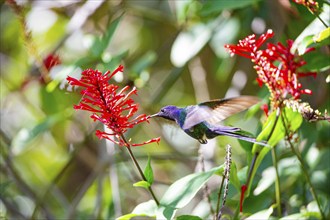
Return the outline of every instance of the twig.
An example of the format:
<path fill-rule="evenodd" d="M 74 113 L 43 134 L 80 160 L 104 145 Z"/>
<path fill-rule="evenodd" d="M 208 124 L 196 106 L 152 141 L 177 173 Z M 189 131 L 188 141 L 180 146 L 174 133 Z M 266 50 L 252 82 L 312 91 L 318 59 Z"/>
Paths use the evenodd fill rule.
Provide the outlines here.
<path fill-rule="evenodd" d="M 309 185 L 311 193 L 313 197 L 316 202 L 323 220 L 324 219 L 326 219 L 321 207 L 321 205 L 318 198 L 314 188 L 312 184 L 307 170 L 304 164 L 304 162 L 301 156 L 297 150 L 294 147 L 292 143 L 289 138 L 287 140 L 293 153 L 295 154 L 299 161 L 300 165 L 305 177 L 307 182 Z M 281 117 L 283 125 L 285 129 L 286 136 L 289 137 L 289 132 L 287 126 L 285 115 L 282 114 Z M 285 110 L 283 113 L 285 114 Z"/>
<path fill-rule="evenodd" d="M 282 213 L 281 204 L 281 199 L 280 182 L 278 169 L 277 158 L 276 152 L 274 146 L 271 150 L 272 154 L 273 165 L 274 165 L 276 177 L 275 182 L 275 196 L 277 205 L 276 210 L 277 208 L 277 217 L 281 217 Z"/>
<path fill-rule="evenodd" d="M 216 211 L 216 213 L 219 213 L 220 207 L 221 193 L 223 188 L 225 177 L 224 173 L 223 176 L 223 177 L 219 188 L 217 200 Z M 217 218 L 217 216 L 214 217 Z"/>
<path fill-rule="evenodd" d="M 217 215 L 216 219 L 219 220 L 221 219 L 222 215 L 222 211 L 220 211 L 224 208 L 226 201 L 226 200 L 228 193 L 229 181 L 230 177 L 231 161 L 231 146 L 228 144 L 226 148 L 226 153 L 225 164 L 224 175 L 223 173 L 224 178 L 223 178 L 225 186 L 224 188 L 223 199 L 222 204 L 220 209 L 219 210 L 220 196 L 221 190 L 219 191 L 217 207 Z M 222 188 L 223 181 L 222 181 L 220 189 Z"/>
<path fill-rule="evenodd" d="M 141 177 L 144 181 L 148 181 L 147 180 L 142 170 L 133 153 L 131 149 L 131 147 L 130 145 L 125 138 L 124 135 L 121 135 L 121 137 L 124 141 L 126 145 L 126 149 L 127 149 L 132 160 L 138 170 L 139 173 Z M 159 205 L 160 204 L 153 191 L 150 185 L 148 188 L 148 189 L 150 193 L 157 205 L 158 207 Z"/>

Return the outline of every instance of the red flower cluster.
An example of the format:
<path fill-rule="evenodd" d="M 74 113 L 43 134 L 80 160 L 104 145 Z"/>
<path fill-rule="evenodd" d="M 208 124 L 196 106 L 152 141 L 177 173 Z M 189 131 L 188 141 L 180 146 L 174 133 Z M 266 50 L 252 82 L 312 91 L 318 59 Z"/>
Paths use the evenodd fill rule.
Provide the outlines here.
<path fill-rule="evenodd" d="M 58 57 L 58 55 L 50 54 L 43 60 L 43 63 L 45 67 L 48 71 L 54 66 L 62 63 L 61 62 L 59 55 Z"/>
<path fill-rule="evenodd" d="M 84 89 L 80 92 L 83 96 L 79 104 L 74 106 L 74 109 L 86 110 L 92 112 L 91 118 L 95 121 L 97 120 L 101 122 L 113 132 L 109 133 L 98 130 L 97 129 L 96 134 L 100 139 L 105 138 L 119 145 L 128 147 L 133 146 L 140 146 L 146 144 L 160 141 L 160 138 L 155 138 L 140 144 L 132 144 L 126 141 L 123 135 L 127 130 L 142 122 L 147 121 L 149 117 L 144 114 L 139 115 L 135 117 L 134 116 L 138 110 L 138 106 L 130 96 L 138 93 L 135 87 L 129 91 L 130 87 L 128 85 L 118 92 L 119 86 L 111 84 L 109 84 L 109 80 L 118 72 L 123 72 L 123 66 L 119 66 L 116 70 L 111 73 L 108 71 L 103 75 L 101 71 L 89 69 L 82 72 L 82 76 L 80 80 L 68 76 L 67 79 L 70 85 L 75 86 L 79 86 Z"/>
<path fill-rule="evenodd" d="M 293 0 L 295 3 L 303 5 L 309 9 L 310 11 L 314 13 L 317 12 L 318 8 L 319 8 L 318 4 L 319 3 L 313 0 Z"/>
<path fill-rule="evenodd" d="M 258 38 L 257 40 L 255 35 L 251 35 L 242 40 L 241 39 L 237 45 L 225 45 L 225 47 L 232 55 L 236 54 L 251 59 L 257 72 L 259 85 L 265 84 L 268 88 L 271 94 L 271 100 L 275 106 L 280 103 L 290 95 L 295 99 L 299 99 L 301 94 L 312 94 L 311 90 L 307 89 L 302 89 L 302 85 L 298 80 L 298 78 L 311 75 L 315 76 L 316 72 L 299 72 L 298 69 L 307 63 L 302 58 L 290 52 L 293 42 L 292 40 L 287 40 L 287 47 L 280 43 L 275 44 L 267 43 L 267 49 L 261 50 L 260 48 L 267 39 L 271 38 L 274 34 L 272 30 L 269 30 Z M 309 48 L 306 52 L 313 50 L 313 48 Z"/>

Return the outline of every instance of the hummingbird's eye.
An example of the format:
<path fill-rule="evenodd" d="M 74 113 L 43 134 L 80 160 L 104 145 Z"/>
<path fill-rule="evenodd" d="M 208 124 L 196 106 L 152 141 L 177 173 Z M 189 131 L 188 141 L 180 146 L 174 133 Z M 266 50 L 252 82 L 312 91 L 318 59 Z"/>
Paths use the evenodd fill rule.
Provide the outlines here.
<path fill-rule="evenodd" d="M 161 109 L 160 112 L 164 113 L 165 112 L 164 109 Z"/>

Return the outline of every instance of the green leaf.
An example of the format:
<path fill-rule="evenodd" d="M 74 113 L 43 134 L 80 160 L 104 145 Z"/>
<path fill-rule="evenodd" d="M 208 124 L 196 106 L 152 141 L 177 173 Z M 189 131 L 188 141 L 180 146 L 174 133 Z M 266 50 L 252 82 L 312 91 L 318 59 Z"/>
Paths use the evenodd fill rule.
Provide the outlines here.
<path fill-rule="evenodd" d="M 301 69 L 304 71 L 308 72 L 312 71 L 317 72 L 322 72 L 328 70 L 330 67 L 329 56 L 325 54 L 322 54 L 318 53 L 316 57 L 315 54 L 311 53 L 310 54 L 306 54 L 304 57 L 307 63 L 307 64 L 302 67 Z"/>
<path fill-rule="evenodd" d="M 31 142 L 32 141 L 39 135 L 47 131 L 51 128 L 56 124 L 66 119 L 70 113 L 67 112 L 71 112 L 71 108 L 70 110 L 65 111 L 52 115 L 50 115 L 42 121 L 31 128 L 22 128 L 18 133 L 13 139 L 12 144 L 12 150 L 15 154 L 19 154 L 23 152 L 24 152 Z"/>
<path fill-rule="evenodd" d="M 120 20 L 121 20 L 122 16 L 120 16 L 112 22 L 110 23 L 105 33 L 100 39 L 98 38 L 95 40 L 91 48 L 91 52 L 94 57 L 101 57 L 102 53 L 105 51 L 109 44 L 115 31 L 116 30 Z"/>
<path fill-rule="evenodd" d="M 293 44 L 290 51 L 293 55 L 298 49 L 298 54 L 301 55 L 305 53 L 305 50 L 310 44 L 307 43 L 313 43 L 309 41 L 309 37 L 312 36 L 318 36 L 321 32 L 325 31 L 325 33 L 322 33 L 322 37 L 320 38 L 326 37 L 328 33 L 327 32 L 327 31 L 323 29 L 325 28 L 323 23 L 318 19 L 320 18 L 315 18 L 314 21 L 309 24 L 301 33 L 296 39 Z M 319 16 L 322 20 L 327 21 L 329 21 L 328 17 L 330 12 L 330 6 L 324 3 L 322 12 L 323 11 Z M 307 39 L 304 38 L 308 37 L 307 38 Z"/>
<path fill-rule="evenodd" d="M 273 212 L 274 205 L 269 208 L 265 210 L 260 211 L 252 215 L 245 219 L 248 220 L 264 219 L 269 219 L 269 218 Z"/>
<path fill-rule="evenodd" d="M 267 140 L 268 138 L 268 143 L 271 147 L 262 147 L 256 144 L 254 144 L 252 151 L 253 155 L 259 152 L 259 154 L 255 162 L 255 166 L 251 174 L 250 183 L 252 183 L 255 174 L 263 159 L 273 146 L 274 147 L 281 140 L 285 137 L 285 128 L 281 119 L 281 115 L 276 121 L 276 113 L 274 110 L 269 116 L 264 124 L 262 132 L 258 135 L 257 140 Z M 291 109 L 285 107 L 282 111 L 283 117 L 286 118 L 286 124 L 288 130 L 293 132 L 297 130 L 301 126 L 303 119 L 301 115 L 297 112 L 295 112 Z M 249 184 L 246 194 L 247 197 L 250 193 L 250 189 L 252 184 Z"/>
<path fill-rule="evenodd" d="M 138 77 L 141 73 L 141 72 L 147 68 L 155 62 L 157 58 L 157 54 L 155 52 L 151 51 L 150 51 L 145 54 L 137 61 L 132 65 L 131 69 L 131 73 L 133 76 L 134 77 Z"/>
<path fill-rule="evenodd" d="M 237 190 L 238 191 L 240 191 L 240 182 L 238 177 L 236 164 L 233 161 L 231 165 L 230 177 L 230 181 L 234 186 Z"/>
<path fill-rule="evenodd" d="M 118 220 L 127 220 L 131 219 L 135 217 L 141 217 L 141 219 L 143 219 L 142 217 L 147 217 L 147 215 L 141 214 L 136 214 L 130 213 L 130 214 L 119 216 L 121 217 L 115 218 Z"/>
<path fill-rule="evenodd" d="M 149 183 L 149 186 L 152 185 L 152 184 L 154 181 L 153 171 L 151 165 L 151 159 L 149 155 L 148 158 L 147 164 L 144 171 L 144 174 L 146 178 L 148 183 Z"/>
<path fill-rule="evenodd" d="M 195 8 L 198 3 L 197 1 L 191 0 L 187 0 L 185 1 L 174 1 L 172 2 L 176 5 L 175 6 L 176 17 L 179 24 L 182 24 L 187 21 L 187 19 L 191 10 L 188 10 L 192 8 L 192 9 Z"/>
<path fill-rule="evenodd" d="M 145 181 L 140 181 L 133 184 L 134 187 L 140 187 L 148 189 L 151 185 L 149 182 Z"/>
<path fill-rule="evenodd" d="M 267 141 L 270 146 L 273 147 L 285 136 L 285 134 L 281 128 L 280 130 L 280 125 L 281 121 L 280 119 L 276 119 L 276 113 L 274 110 L 268 117 L 266 121 L 263 126 L 261 133 L 258 135 L 257 140 L 269 140 Z M 260 145 L 254 144 L 253 146 L 252 153 L 259 151 L 260 147 Z M 275 124 L 276 122 L 276 126 Z M 274 127 L 275 125 L 275 129 Z"/>
<path fill-rule="evenodd" d="M 329 38 L 330 36 L 330 27 L 328 27 L 317 34 L 315 35 L 314 36 L 313 40 L 318 43 L 319 42 L 321 42 Z"/>
<path fill-rule="evenodd" d="M 174 66 L 178 67 L 182 67 L 204 47 L 211 37 L 212 31 L 210 26 L 202 23 L 198 23 L 186 30 L 179 33 L 172 46 L 170 59 Z"/>
<path fill-rule="evenodd" d="M 232 1 L 224 0 L 219 0 L 215 1 L 213 0 L 209 0 L 204 4 L 202 10 L 201 8 L 200 14 L 203 16 L 207 16 L 211 14 L 216 14 L 224 10 L 228 10 L 237 9 L 249 6 L 249 5 L 256 4 L 256 3 L 261 0 L 236 0 Z"/>
<path fill-rule="evenodd" d="M 176 210 L 182 208 L 189 203 L 209 178 L 213 175 L 218 172 L 222 173 L 225 165 L 221 165 L 210 170 L 209 171 L 191 174 L 180 179 L 173 183 L 164 194 L 160 202 L 163 209 L 162 214 L 168 219 L 172 218 Z"/>
<path fill-rule="evenodd" d="M 6 190 L 10 185 L 12 182 L 13 181 L 5 181 L 1 183 L 0 184 L 0 196 L 3 197 Z"/>
<path fill-rule="evenodd" d="M 132 212 L 132 213 L 118 217 L 117 219 L 120 220 L 127 220 L 136 217 L 144 217 L 142 218 L 136 218 L 139 219 L 154 219 L 155 215 L 156 217 L 157 209 L 157 205 L 154 200 L 150 200 L 147 202 L 145 202 L 137 205 Z"/>
<path fill-rule="evenodd" d="M 189 215 L 182 215 L 180 216 L 179 216 L 175 219 L 178 220 L 201 220 L 203 219 L 197 216 Z"/>
<path fill-rule="evenodd" d="M 293 214 L 280 218 L 280 220 L 284 220 L 301 219 L 322 219 L 322 218 L 319 212 L 311 212 L 307 211 L 303 211 L 300 213 Z"/>
<path fill-rule="evenodd" d="M 110 59 L 110 61 L 108 61 L 104 63 L 103 62 L 103 66 L 100 70 L 104 72 L 108 70 L 113 70 L 122 62 L 123 58 L 127 57 L 127 56 L 129 52 L 130 51 L 126 50 L 122 52 L 115 56 Z"/>
<path fill-rule="evenodd" d="M 305 54 L 306 49 L 312 44 L 314 43 L 313 36 L 314 35 L 309 35 L 305 37 L 304 37 L 298 46 L 297 51 L 298 49 L 298 54 L 300 55 Z"/>

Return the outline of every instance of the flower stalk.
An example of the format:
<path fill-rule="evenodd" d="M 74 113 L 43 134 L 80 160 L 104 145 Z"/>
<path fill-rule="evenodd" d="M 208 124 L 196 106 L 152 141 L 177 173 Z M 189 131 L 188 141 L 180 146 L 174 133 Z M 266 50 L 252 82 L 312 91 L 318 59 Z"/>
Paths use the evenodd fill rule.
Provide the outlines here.
<path fill-rule="evenodd" d="M 306 167 L 305 166 L 304 162 L 299 152 L 296 150 L 291 141 L 290 138 L 287 138 L 287 140 L 292 151 L 294 153 L 298 160 L 301 168 L 308 184 L 310 188 L 310 191 L 313 197 L 316 202 L 321 215 L 322 219 L 326 219 L 325 215 L 322 209 L 320 202 L 318 198 L 315 190 L 310 179 L 310 177 Z M 286 137 L 290 137 L 290 135 L 287 126 L 288 123 L 286 121 L 285 113 L 284 111 L 282 115 L 281 113 L 281 118 L 283 125 L 285 129 Z"/>
<path fill-rule="evenodd" d="M 142 143 L 132 143 L 125 138 L 124 134 L 130 129 L 143 122 L 148 122 L 149 116 L 142 114 L 135 116 L 139 108 L 138 104 L 130 97 L 133 95 L 137 95 L 137 90 L 135 87 L 130 90 L 130 86 L 125 86 L 123 89 L 119 90 L 119 86 L 109 83 L 110 79 L 119 72 L 123 72 L 124 67 L 121 65 L 112 72 L 108 71 L 104 74 L 97 70 L 88 69 L 82 72 L 82 76 L 81 79 L 76 79 L 69 76 L 67 78 L 70 85 L 83 88 L 81 92 L 82 97 L 80 103 L 74 106 L 74 109 L 88 111 L 92 113 L 91 118 L 95 121 L 99 121 L 105 125 L 110 130 L 109 132 L 96 130 L 96 136 L 101 139 L 104 138 L 120 146 L 126 147 L 130 156 L 140 175 L 143 180 L 147 181 L 145 176 L 130 147 L 140 146 L 152 143 L 159 143 L 160 138 L 153 138 Z M 148 190 L 158 206 L 159 203 L 151 187 L 149 185 Z"/>
<path fill-rule="evenodd" d="M 228 144 L 226 148 L 225 168 L 224 170 L 223 177 L 219 190 L 218 195 L 217 207 L 216 214 L 217 214 L 216 219 L 219 220 L 221 219 L 222 215 L 222 208 L 225 206 L 226 200 L 228 193 L 229 182 L 230 178 L 231 160 L 231 146 Z M 222 204 L 220 209 L 220 197 L 223 185 L 224 183 L 224 185 L 223 199 Z"/>
<path fill-rule="evenodd" d="M 131 147 L 127 141 L 126 140 L 123 134 L 121 137 L 123 141 L 127 144 L 126 148 L 130 156 L 130 158 L 131 158 L 139 173 L 141 177 L 144 181 L 147 181 L 147 179 L 144 174 L 140 166 L 133 153 L 131 149 Z M 148 188 L 148 190 L 153 198 L 155 202 L 157 205 L 158 207 L 159 205 L 160 204 L 151 187 L 150 185 Z"/>

